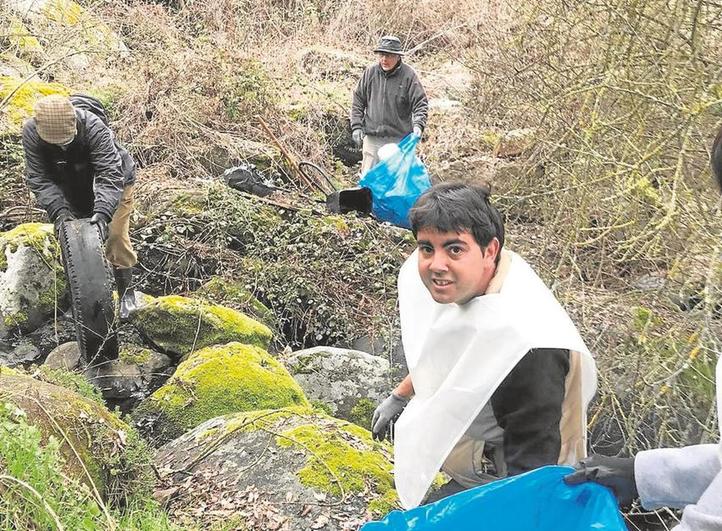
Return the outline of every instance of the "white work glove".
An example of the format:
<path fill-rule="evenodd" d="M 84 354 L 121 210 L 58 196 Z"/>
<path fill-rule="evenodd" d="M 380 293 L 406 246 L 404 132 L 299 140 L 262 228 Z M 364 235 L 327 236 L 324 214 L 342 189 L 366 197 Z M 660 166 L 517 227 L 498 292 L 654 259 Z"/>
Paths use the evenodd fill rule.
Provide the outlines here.
<path fill-rule="evenodd" d="M 352 135 L 353 141 L 357 147 L 361 148 L 363 143 L 364 134 L 362 129 L 357 129 L 353 130 Z"/>
<path fill-rule="evenodd" d="M 408 399 L 402 397 L 392 392 L 374 411 L 371 424 L 372 428 L 372 437 L 377 440 L 383 440 L 390 435 L 390 439 L 394 438 L 391 432 L 392 423 L 401 414 L 408 402 Z"/>
<path fill-rule="evenodd" d="M 420 139 L 422 136 L 422 128 L 419 126 L 417 125 L 413 127 L 413 134 L 419 137 Z"/>

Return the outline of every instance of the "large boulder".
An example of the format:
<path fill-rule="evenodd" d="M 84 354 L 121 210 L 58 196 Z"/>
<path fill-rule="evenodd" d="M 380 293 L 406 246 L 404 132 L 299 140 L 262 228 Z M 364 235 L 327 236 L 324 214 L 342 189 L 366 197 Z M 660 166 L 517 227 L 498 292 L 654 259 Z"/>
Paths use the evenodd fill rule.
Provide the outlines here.
<path fill-rule="evenodd" d="M 21 409 L 28 423 L 38 427 L 45 441 L 52 436 L 60 442 L 60 450 L 65 462 L 65 473 L 87 485 L 101 497 L 116 500 L 124 499 L 136 485 L 147 481 L 148 467 L 140 458 L 146 447 L 133 430 L 104 407 L 88 384 L 83 382 L 82 377 L 68 373 L 47 371 L 37 376 L 71 386 L 74 390 L 46 381 L 42 381 L 16 371 L 5 369 L 0 371 L 0 400 Z M 85 397 L 75 390 L 85 391 Z"/>
<path fill-rule="evenodd" d="M 390 365 L 386 359 L 359 351 L 328 347 L 315 347 L 309 349 L 293 352 L 282 360 L 290 372 L 306 393 L 310 400 L 321 402 L 333 416 L 354 422 L 369 429 L 371 416 L 375 407 L 390 392 Z"/>
<path fill-rule="evenodd" d="M 252 317 L 272 329 L 276 328 L 277 324 L 275 316 L 272 311 L 257 299 L 243 280 L 234 280 L 216 276 L 212 278 L 197 290 L 194 294 L 203 296 L 213 303 L 229 307 L 240 311 Z"/>
<path fill-rule="evenodd" d="M 171 516 L 180 520 L 189 517 L 206 526 L 233 515 L 241 529 L 357 529 L 365 520 L 385 514 L 398 505 L 393 483 L 390 445 L 373 441 L 369 432 L 350 423 L 299 409 L 288 409 L 279 411 L 257 411 L 224 416 L 207 421 L 190 432 L 160 448 L 156 457 L 156 466 L 168 491 L 175 493 L 168 506 Z"/>
<path fill-rule="evenodd" d="M 273 334 L 268 327 L 233 309 L 216 305 L 208 304 L 196 299 L 173 295 L 154 299 L 150 297 L 145 298 L 145 304 L 131 316 L 132 323 L 150 343 L 172 356 L 183 356 L 195 349 L 200 349 L 212 345 L 238 342 L 267 349 Z"/>
<path fill-rule="evenodd" d="M 255 346 L 239 343 L 230 343 L 206 348 L 193 353 L 177 367 L 176 372 L 166 383 L 140 404 L 133 414 L 139 426 L 150 434 L 156 442 L 166 442 L 207 420 L 224 414 L 261 409 L 272 409 L 309 404 L 303 391 L 279 361 L 262 349 Z"/>
<path fill-rule="evenodd" d="M 59 260 L 60 252 L 53 230 L 53 226 L 49 224 L 29 223 L 18 226 L 8 232 L 0 233 L 0 338 L 6 336 L 14 329 L 30 332 L 42 324 L 63 302 L 66 296 L 66 282 L 62 266 Z"/>
<path fill-rule="evenodd" d="M 19 133 L 22 122 L 32 115 L 35 102 L 40 98 L 49 95 L 57 94 L 67 96 L 71 93 L 69 89 L 60 83 L 49 83 L 38 80 L 28 80 L 18 76 L 0 76 L 0 98 L 8 98 L 7 104 L 0 112 L 5 119 L 0 121 L 0 132 Z"/>

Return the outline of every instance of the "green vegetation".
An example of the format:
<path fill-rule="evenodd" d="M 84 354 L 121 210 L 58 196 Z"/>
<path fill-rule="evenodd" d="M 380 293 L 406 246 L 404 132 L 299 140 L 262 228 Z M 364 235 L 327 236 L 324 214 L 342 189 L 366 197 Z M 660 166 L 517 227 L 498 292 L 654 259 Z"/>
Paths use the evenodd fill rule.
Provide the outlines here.
<path fill-rule="evenodd" d="M 60 441 L 59 450 L 62 455 L 65 474 L 87 485 L 97 498 L 107 500 L 113 503 L 124 503 L 141 491 L 146 492 L 151 482 L 149 465 L 151 457 L 147 445 L 132 428 L 93 399 L 85 398 L 72 390 L 21 374 L 7 374 L 3 371 L 0 375 L 0 385 L 3 400 L 24 411 L 25 418 L 46 437 L 54 436 Z M 61 379 L 54 370 L 51 377 L 71 383 L 71 387 L 84 387 L 65 374 Z"/>
<path fill-rule="evenodd" d="M 65 529 L 84 530 L 109 529 L 113 527 L 127 531 L 173 530 L 166 516 L 155 503 L 148 499 L 150 492 L 147 487 L 134 492 L 132 499 L 127 499 L 123 509 L 108 506 L 94 495 L 85 483 L 65 474 L 66 467 L 65 458 L 60 449 L 62 441 L 54 435 L 46 437 L 38 427 L 30 423 L 26 412 L 12 403 L 0 399 L 0 484 L 3 494 L 0 498 L 0 529 L 55 529 L 62 525 Z"/>
<path fill-rule="evenodd" d="M 195 352 L 179 365 L 173 377 L 141 404 L 132 414 L 136 417 L 158 416 L 160 424 L 159 431 L 169 438 L 175 437 L 209 419 L 236 412 L 283 408 L 289 406 L 309 406 L 302 390 L 280 363 L 259 347 L 237 343 L 230 343 L 206 348 Z"/>
<path fill-rule="evenodd" d="M 141 307 L 132 317 L 134 323 L 138 330 L 154 344 L 167 352 L 182 356 L 211 345 L 228 343 L 235 341 L 267 349 L 273 334 L 266 326 L 232 309 L 221 306 L 206 304 L 198 300 L 174 295 L 157 298 Z"/>
<path fill-rule="evenodd" d="M 298 472 L 299 478 L 304 485 L 338 496 L 346 494 L 363 492 L 370 488 L 376 498 L 369 507 L 378 517 L 398 507 L 398 499 L 393 488 L 392 465 L 387 457 L 380 451 L 382 444 L 373 442 L 369 432 L 352 424 L 334 421 L 334 423 L 324 422 L 320 425 L 305 424 L 283 432 L 276 439 L 277 444 L 282 447 L 291 446 L 302 449 L 308 458 L 306 466 Z M 352 443 L 348 435 L 353 437 Z"/>

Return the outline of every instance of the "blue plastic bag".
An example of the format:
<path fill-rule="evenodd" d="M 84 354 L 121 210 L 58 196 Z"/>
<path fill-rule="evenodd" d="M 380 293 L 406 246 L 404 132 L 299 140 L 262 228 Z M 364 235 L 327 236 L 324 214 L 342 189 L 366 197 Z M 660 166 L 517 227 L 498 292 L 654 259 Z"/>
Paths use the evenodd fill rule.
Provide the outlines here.
<path fill-rule="evenodd" d="M 584 531 L 589 530 L 626 531 L 616 500 L 609 489 L 594 483 L 587 483 L 571 486 L 565 484 L 562 478 L 571 471 L 572 467 L 547 466 L 524 474 L 501 480 L 465 491 L 431 504 L 404 511 L 393 511 L 381 521 L 366 523 L 360 531 L 462 531 L 466 530 L 523 531 Z"/>
<path fill-rule="evenodd" d="M 379 219 L 406 228 L 410 228 L 408 217 L 409 211 L 420 195 L 431 186 L 428 173 L 424 165 L 415 154 L 415 148 L 420 138 L 413 134 L 409 134 L 398 143 L 399 151 L 387 159 L 379 162 L 364 175 L 359 182 L 359 186 L 368 188 L 372 191 L 373 213 Z"/>

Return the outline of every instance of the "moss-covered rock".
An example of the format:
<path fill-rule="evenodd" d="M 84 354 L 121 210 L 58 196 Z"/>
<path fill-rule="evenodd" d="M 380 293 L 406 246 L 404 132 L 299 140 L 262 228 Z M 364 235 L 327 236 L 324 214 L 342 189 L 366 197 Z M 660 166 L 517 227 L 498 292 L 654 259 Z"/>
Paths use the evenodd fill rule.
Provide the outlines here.
<path fill-rule="evenodd" d="M 212 345 L 236 342 L 267 348 L 272 338 L 272 333 L 268 327 L 235 310 L 221 306 L 208 304 L 196 299 L 172 295 L 151 300 L 132 315 L 132 322 L 136 327 L 150 342 L 171 355 L 183 356 L 195 349 L 200 349 Z"/>
<path fill-rule="evenodd" d="M 0 132 L 18 132 L 22 121 L 32 115 L 35 102 L 42 97 L 53 94 L 70 95 L 69 89 L 60 83 L 49 83 L 34 80 L 28 81 L 19 78 L 7 76 L 0 76 L 0 101 L 12 94 L 7 106 L 0 110 L 5 119 L 0 122 Z"/>
<path fill-rule="evenodd" d="M 208 507 L 206 524 L 212 524 L 213 508 L 220 507 L 240 513 L 251 506 L 270 506 L 275 508 L 271 515 L 285 519 L 289 529 L 310 529 L 324 515 L 334 522 L 334 529 L 354 529 L 370 516 L 379 517 L 399 505 L 393 483 L 390 444 L 373 441 L 369 432 L 350 423 L 301 409 L 243 412 L 212 419 L 160 449 L 156 461 L 157 467 L 168 480 L 182 482 L 183 476 L 172 473 L 179 470 L 193 471 L 194 477 L 194 491 L 181 490 L 170 506 L 171 514 L 180 515 L 191 506 L 204 502 Z M 267 528 L 264 521 L 245 522 L 249 529 Z M 233 495 L 252 488 L 253 497 Z M 304 504 L 308 508 L 302 511 L 297 509 Z"/>
<path fill-rule="evenodd" d="M 17 328 L 27 332 L 33 330 L 55 311 L 57 304 L 62 306 L 66 295 L 66 282 L 63 269 L 59 259 L 60 252 L 51 224 L 27 223 L 0 234 L 0 337 Z"/>
<path fill-rule="evenodd" d="M 205 297 L 214 304 L 221 304 L 238 310 L 250 315 L 272 329 L 276 329 L 278 324 L 272 311 L 257 299 L 242 280 L 235 280 L 218 277 L 213 277 L 194 293 Z"/>
<path fill-rule="evenodd" d="M 10 17 L 8 25 L 8 40 L 12 48 L 19 56 L 31 59 L 40 57 L 44 52 L 43 48 L 35 35 L 33 35 L 19 17 Z"/>
<path fill-rule="evenodd" d="M 169 440 L 211 418 L 230 413 L 262 409 L 273 409 L 291 406 L 308 406 L 308 402 L 302 390 L 280 363 L 265 351 L 257 347 L 239 343 L 230 343 L 206 348 L 195 352 L 179 365 L 174 375 L 138 407 L 133 414 L 141 426 L 153 422 L 153 434 L 157 441 Z"/>
<path fill-rule="evenodd" d="M 29 423 L 40 429 L 45 440 L 52 436 L 60 442 L 60 450 L 65 462 L 65 473 L 96 489 L 101 497 L 117 501 L 124 499 L 140 485 L 146 485 L 150 482 L 148 464 L 150 457 L 147 447 L 134 430 L 96 401 L 85 397 L 70 389 L 33 378 L 17 371 L 13 374 L 4 369 L 0 374 L 0 400 L 11 403 L 23 411 Z M 74 379 L 54 373 L 42 376 L 67 383 L 76 388 L 80 383 Z"/>

